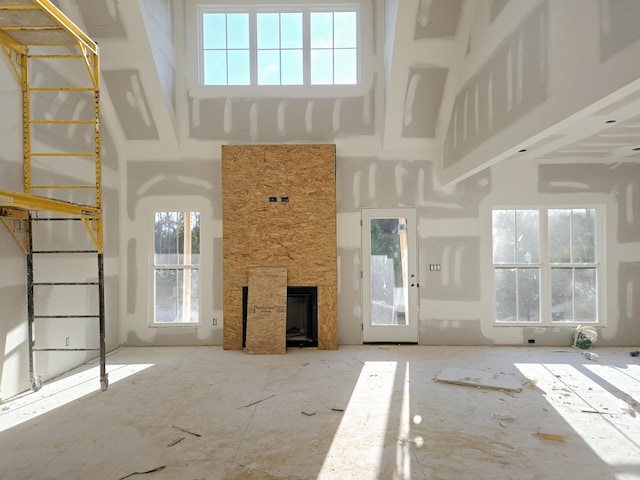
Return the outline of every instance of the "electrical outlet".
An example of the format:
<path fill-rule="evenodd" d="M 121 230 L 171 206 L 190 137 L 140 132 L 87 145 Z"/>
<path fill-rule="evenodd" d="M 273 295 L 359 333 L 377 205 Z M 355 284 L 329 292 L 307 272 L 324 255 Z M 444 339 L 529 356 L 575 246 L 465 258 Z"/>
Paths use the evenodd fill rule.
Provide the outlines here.
<path fill-rule="evenodd" d="M 535 344 L 535 339 L 528 339 L 528 344 Z"/>
<path fill-rule="evenodd" d="M 70 337 L 66 337 L 65 344 L 66 347 L 69 347 L 70 345 Z"/>
<path fill-rule="evenodd" d="M 218 322 L 217 318 L 213 318 L 212 323 L 213 326 L 217 326 L 217 322 Z"/>

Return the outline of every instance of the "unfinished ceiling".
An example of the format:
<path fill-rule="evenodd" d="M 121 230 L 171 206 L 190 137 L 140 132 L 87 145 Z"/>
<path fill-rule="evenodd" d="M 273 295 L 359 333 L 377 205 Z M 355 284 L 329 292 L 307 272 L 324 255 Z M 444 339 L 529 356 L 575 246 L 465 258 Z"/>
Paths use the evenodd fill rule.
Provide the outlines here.
<path fill-rule="evenodd" d="M 556 24 L 575 7 L 576 0 L 515 2 L 507 0 L 371 0 L 371 19 L 361 30 L 372 42 L 372 76 L 364 91 L 359 95 L 295 98 L 285 92 L 267 96 L 198 95 L 191 92 L 185 79 L 185 41 L 189 11 L 184 2 L 161 0 L 118 1 L 114 0 L 59 0 L 56 4 L 100 45 L 105 103 L 103 114 L 120 152 L 129 160 L 218 157 L 219 151 L 211 145 L 237 143 L 331 142 L 338 144 L 338 154 L 349 156 L 352 151 L 386 157 L 401 156 L 432 160 L 454 171 L 447 180 L 455 182 L 505 158 L 540 158 L 566 162 L 624 162 L 640 160 L 639 86 L 620 79 L 624 87 L 588 101 L 575 102 L 556 115 L 548 115 L 548 124 L 535 123 L 520 135 L 511 135 L 508 130 L 547 104 L 557 103 L 552 74 Z M 640 3 L 634 0 L 591 0 L 584 21 L 600 24 L 597 36 L 600 63 L 615 64 L 617 55 L 640 41 Z M 456 168 L 474 152 L 481 157 L 468 166 Z M 482 149 L 501 132 L 504 138 L 498 144 Z M 579 31 L 581 19 L 576 19 L 574 27 Z"/>

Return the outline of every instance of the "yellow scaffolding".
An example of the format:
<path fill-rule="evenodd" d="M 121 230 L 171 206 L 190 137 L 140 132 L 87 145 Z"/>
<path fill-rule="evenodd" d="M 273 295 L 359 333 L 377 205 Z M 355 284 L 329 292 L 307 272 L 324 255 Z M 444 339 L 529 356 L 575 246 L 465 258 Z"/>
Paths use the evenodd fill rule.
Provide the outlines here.
<path fill-rule="evenodd" d="M 107 388 L 105 365 L 102 187 L 102 177 L 100 153 L 99 52 L 98 45 L 48 0 L 0 0 L 0 45 L 7 56 L 22 89 L 23 111 L 23 192 L 0 190 L 0 218 L 27 255 L 30 370 L 32 388 L 37 391 L 41 383 L 34 371 L 34 353 L 40 351 L 67 350 L 71 351 L 100 350 L 101 362 L 101 385 L 103 390 Z M 90 283 L 99 287 L 99 315 L 35 315 L 33 302 L 33 287 L 39 285 L 33 281 L 33 253 L 63 253 L 59 251 L 36 252 L 32 244 L 32 223 L 36 220 L 81 220 L 88 232 L 98 258 L 98 282 Z M 95 317 L 100 319 L 100 349 L 36 348 L 33 321 L 38 318 L 61 318 Z M 83 126 L 93 131 L 87 149 L 63 151 L 54 148 L 44 149 L 38 144 L 38 151 L 32 144 L 33 129 L 78 128 Z M 93 95 L 93 105 L 87 118 L 77 118 L 77 112 L 69 112 L 59 109 L 34 118 L 34 100 L 48 95 L 60 102 L 72 95 Z M 78 180 L 77 184 L 51 181 L 33 182 L 34 167 L 52 173 L 51 177 L 58 177 L 59 162 L 88 161 L 94 165 L 95 178 L 87 182 Z M 60 84 L 42 85 L 42 75 L 31 74 L 33 65 L 43 71 L 42 63 L 53 72 L 58 72 L 57 77 L 70 80 Z M 77 283 L 55 283 L 55 285 L 77 285 Z M 86 75 L 79 75 L 77 71 L 86 71 Z M 63 252 L 74 253 L 71 249 Z"/>

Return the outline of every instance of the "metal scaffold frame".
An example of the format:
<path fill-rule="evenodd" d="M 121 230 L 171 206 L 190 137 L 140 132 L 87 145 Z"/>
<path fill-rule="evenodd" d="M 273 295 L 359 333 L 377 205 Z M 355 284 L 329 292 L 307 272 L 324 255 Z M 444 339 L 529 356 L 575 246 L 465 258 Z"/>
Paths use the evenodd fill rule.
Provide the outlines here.
<path fill-rule="evenodd" d="M 106 367 L 104 286 L 102 195 L 102 172 L 101 167 L 99 50 L 97 44 L 48 0 L 0 0 L 0 45 L 8 58 L 22 89 L 23 117 L 23 166 L 24 192 L 0 190 L 0 218 L 26 254 L 27 268 L 27 295 L 29 370 L 32 389 L 37 390 L 42 386 L 41 377 L 35 373 L 36 352 L 79 351 L 99 351 L 100 363 L 100 383 L 103 391 L 109 386 Z M 85 285 L 97 289 L 99 311 L 88 315 L 57 315 L 35 314 L 34 289 L 42 285 L 55 286 Z M 35 322 L 62 318 L 97 319 L 99 323 L 99 348 L 53 348 L 36 346 Z M 34 255 L 89 254 L 97 254 L 97 280 L 86 282 L 34 282 Z M 34 248 L 34 221 L 81 221 L 96 249 L 89 250 L 59 249 L 38 250 Z M 32 146 L 32 128 L 39 126 L 76 126 L 83 125 L 93 129 L 93 148 L 89 151 L 33 151 Z M 95 162 L 95 182 L 87 184 L 32 183 L 32 163 L 36 158 L 42 163 L 54 159 L 90 159 Z M 57 95 L 63 97 L 74 93 L 93 95 L 92 118 L 85 119 L 69 118 L 32 118 L 32 102 L 34 95 Z M 78 86 L 70 85 L 32 86 L 31 63 L 39 61 L 82 63 L 89 79 L 86 85 Z M 89 204 L 82 204 L 51 197 L 70 195 L 77 191 L 94 192 L 94 201 Z M 48 196 L 35 194 L 48 191 Z M 51 173 L 57 172 L 54 163 Z"/>

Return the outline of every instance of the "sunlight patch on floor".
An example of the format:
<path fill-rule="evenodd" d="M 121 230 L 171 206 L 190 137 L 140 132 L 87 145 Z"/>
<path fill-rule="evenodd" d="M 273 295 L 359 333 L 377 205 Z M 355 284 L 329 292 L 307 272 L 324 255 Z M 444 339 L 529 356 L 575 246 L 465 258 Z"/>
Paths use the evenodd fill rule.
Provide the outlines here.
<path fill-rule="evenodd" d="M 364 364 L 340 424 L 318 476 L 319 480 L 336 478 L 336 472 L 340 472 L 343 478 L 358 478 L 362 480 L 372 480 L 380 478 L 380 470 L 397 368 L 397 362 L 369 361 Z"/>
<path fill-rule="evenodd" d="M 0 412 L 0 432 L 7 430 L 22 423 L 33 419 L 99 390 L 100 388 L 99 365 L 89 369 L 45 383 L 38 392 L 27 392 L 18 396 L 2 405 Z M 124 365 L 107 365 L 107 371 L 110 385 L 153 366 L 153 364 L 128 364 Z"/>
<path fill-rule="evenodd" d="M 565 364 L 514 364 L 517 368 L 539 388 L 550 405 L 567 422 L 562 431 L 547 432 L 547 433 L 564 435 L 567 443 L 576 434 L 586 443 L 597 456 L 609 465 L 636 465 L 640 454 L 640 445 L 637 432 L 630 432 L 621 419 L 637 414 L 624 399 L 638 394 L 638 381 L 628 376 L 626 382 L 621 381 L 624 376 L 618 375 L 618 383 L 613 386 L 611 374 L 612 367 L 587 363 L 584 367 L 597 378 L 590 378 L 573 365 Z M 597 380 L 599 376 L 603 381 Z"/>

